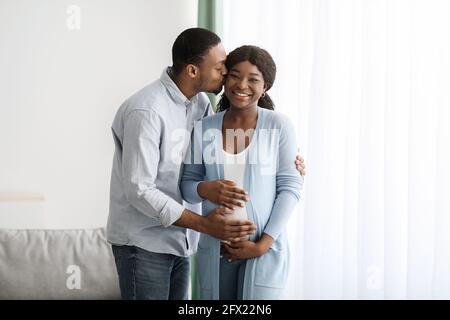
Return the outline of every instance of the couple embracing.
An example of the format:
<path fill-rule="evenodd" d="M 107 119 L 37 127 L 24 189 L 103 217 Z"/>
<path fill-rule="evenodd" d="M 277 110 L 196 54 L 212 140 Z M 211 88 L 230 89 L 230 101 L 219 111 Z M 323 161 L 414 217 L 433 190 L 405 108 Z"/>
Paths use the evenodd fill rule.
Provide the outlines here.
<path fill-rule="evenodd" d="M 287 281 L 289 265 L 289 252 L 286 229 L 289 218 L 300 197 L 304 172 L 303 160 L 297 153 L 297 144 L 293 124 L 287 117 L 274 111 L 274 104 L 267 92 L 273 85 L 277 66 L 268 52 L 256 46 L 241 46 L 227 55 L 217 34 L 201 28 L 183 30 L 172 46 L 172 66 L 165 69 L 159 79 L 128 98 L 119 108 L 112 126 L 115 149 L 111 178 L 110 209 L 107 227 L 107 237 L 112 246 L 118 273 L 122 299 L 187 299 L 190 273 L 189 256 L 197 251 L 196 262 L 202 299 L 278 299 Z M 224 90 L 215 115 L 205 92 L 218 93 Z M 173 133 L 180 130 L 188 132 L 176 157 L 173 150 L 180 146 Z M 201 203 L 202 215 L 190 210 L 189 204 Z"/>

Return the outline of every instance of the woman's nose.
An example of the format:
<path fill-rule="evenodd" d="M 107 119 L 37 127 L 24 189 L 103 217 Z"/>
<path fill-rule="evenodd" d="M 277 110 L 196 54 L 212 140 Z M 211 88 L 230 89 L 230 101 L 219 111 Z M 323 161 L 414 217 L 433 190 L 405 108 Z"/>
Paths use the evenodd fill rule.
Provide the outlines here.
<path fill-rule="evenodd" d="M 244 79 L 242 79 L 238 81 L 237 86 L 239 89 L 243 89 L 247 88 L 247 81 Z"/>

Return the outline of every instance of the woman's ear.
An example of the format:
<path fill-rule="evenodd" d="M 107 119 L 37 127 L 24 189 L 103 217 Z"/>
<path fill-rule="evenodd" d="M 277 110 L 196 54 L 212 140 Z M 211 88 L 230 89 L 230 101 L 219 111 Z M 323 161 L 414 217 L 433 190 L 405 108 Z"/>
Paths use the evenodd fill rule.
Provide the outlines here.
<path fill-rule="evenodd" d="M 263 92 L 261 96 L 261 98 L 265 97 L 267 88 L 267 86 L 265 83 L 263 87 Z"/>

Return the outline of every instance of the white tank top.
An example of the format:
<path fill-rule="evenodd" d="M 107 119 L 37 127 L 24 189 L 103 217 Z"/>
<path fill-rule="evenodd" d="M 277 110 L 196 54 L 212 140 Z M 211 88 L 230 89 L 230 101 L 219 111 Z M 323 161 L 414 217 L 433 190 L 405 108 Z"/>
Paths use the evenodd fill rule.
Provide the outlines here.
<path fill-rule="evenodd" d="M 247 154 L 249 147 L 237 154 L 231 154 L 223 150 L 224 160 L 224 179 L 229 180 L 235 182 L 237 187 L 244 189 L 244 178 Z M 245 206 L 236 208 L 234 214 L 228 214 L 225 216 L 229 219 L 240 219 L 247 220 L 248 218 L 246 208 Z"/>

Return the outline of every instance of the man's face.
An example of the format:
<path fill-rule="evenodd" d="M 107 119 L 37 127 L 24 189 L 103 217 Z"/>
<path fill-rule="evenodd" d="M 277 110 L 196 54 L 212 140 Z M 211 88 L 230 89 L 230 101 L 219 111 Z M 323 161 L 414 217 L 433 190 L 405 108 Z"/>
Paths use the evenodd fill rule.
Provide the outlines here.
<path fill-rule="evenodd" d="M 221 92 L 227 71 L 225 66 L 226 56 L 226 52 L 222 44 L 220 42 L 219 44 L 211 48 L 205 56 L 202 63 L 199 67 L 200 72 L 199 85 L 199 91 L 208 92 L 212 93 L 217 94 Z"/>

